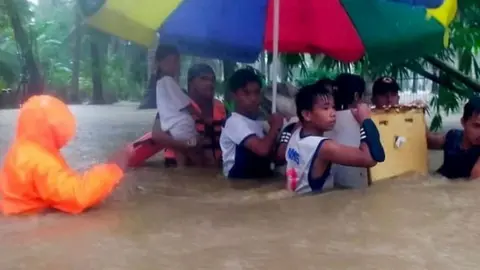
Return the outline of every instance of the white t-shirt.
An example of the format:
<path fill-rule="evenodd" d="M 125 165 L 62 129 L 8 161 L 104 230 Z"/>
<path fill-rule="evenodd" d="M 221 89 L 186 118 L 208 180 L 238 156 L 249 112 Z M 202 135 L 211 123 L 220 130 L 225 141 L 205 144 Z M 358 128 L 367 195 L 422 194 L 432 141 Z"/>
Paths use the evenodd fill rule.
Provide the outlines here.
<path fill-rule="evenodd" d="M 233 178 L 255 178 L 265 176 L 270 172 L 270 161 L 268 157 L 261 157 L 248 150 L 243 144 L 250 136 L 256 136 L 262 139 L 265 135 L 263 129 L 263 121 L 254 120 L 240 114 L 233 112 L 229 118 L 226 121 L 220 137 L 220 146 L 222 151 L 223 167 L 223 171 L 225 176 Z"/>
<path fill-rule="evenodd" d="M 165 76 L 157 81 L 156 92 L 156 96 L 157 110 L 159 114 L 159 117 L 162 130 L 169 131 L 171 127 L 184 121 L 192 122 L 192 117 L 185 108 L 193 102 L 173 78 L 169 76 Z"/>

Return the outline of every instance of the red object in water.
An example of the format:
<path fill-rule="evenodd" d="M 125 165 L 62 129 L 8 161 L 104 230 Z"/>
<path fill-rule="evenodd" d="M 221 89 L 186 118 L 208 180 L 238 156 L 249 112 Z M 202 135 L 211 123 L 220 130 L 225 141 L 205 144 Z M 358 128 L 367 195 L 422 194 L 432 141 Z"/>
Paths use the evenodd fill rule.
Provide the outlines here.
<path fill-rule="evenodd" d="M 151 132 L 148 132 L 134 142 L 130 144 L 129 148 L 131 148 L 133 152 L 128 163 L 129 167 L 137 167 L 141 165 L 148 159 L 160 151 L 164 149 L 164 147 L 156 143 L 151 139 L 152 135 Z"/>

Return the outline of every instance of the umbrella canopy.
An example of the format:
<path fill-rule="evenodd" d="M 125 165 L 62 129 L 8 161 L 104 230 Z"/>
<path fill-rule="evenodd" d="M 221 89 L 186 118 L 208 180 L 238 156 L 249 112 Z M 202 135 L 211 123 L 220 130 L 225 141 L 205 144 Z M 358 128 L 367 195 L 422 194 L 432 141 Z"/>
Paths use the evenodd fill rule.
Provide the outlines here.
<path fill-rule="evenodd" d="M 366 54 L 373 60 L 388 60 L 403 59 L 437 52 L 444 47 L 446 28 L 456 14 L 456 0 L 301 0 L 280 0 L 279 34 L 278 47 L 280 52 L 297 52 L 324 53 L 336 59 L 347 62 L 359 60 Z M 79 0 L 90 25 L 103 31 L 146 46 L 152 46 L 158 30 L 161 43 L 176 45 L 182 53 L 200 56 L 246 62 L 252 62 L 256 60 L 260 52 L 265 49 L 269 51 L 273 49 L 273 0 L 136 0 Z"/>
<path fill-rule="evenodd" d="M 171 13 L 172 13 L 183 0 L 139 0 L 135 1 L 131 0 L 77 0 L 83 14 L 87 17 L 87 21 L 89 25 L 97 29 L 121 38 L 127 40 L 149 47 L 155 43 L 156 33 L 159 27 Z"/>
<path fill-rule="evenodd" d="M 428 8 L 437 8 L 442 5 L 444 1 L 442 0 L 389 0 L 389 1 L 407 4 L 414 6 L 422 6 Z"/>

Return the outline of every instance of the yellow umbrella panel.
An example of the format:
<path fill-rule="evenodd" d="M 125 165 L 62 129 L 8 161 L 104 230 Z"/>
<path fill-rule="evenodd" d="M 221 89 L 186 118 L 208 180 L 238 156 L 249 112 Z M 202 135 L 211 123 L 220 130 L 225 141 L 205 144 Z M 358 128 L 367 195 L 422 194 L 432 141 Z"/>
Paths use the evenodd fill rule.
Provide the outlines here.
<path fill-rule="evenodd" d="M 80 6 L 83 12 L 87 17 L 87 23 L 91 26 L 99 30 L 142 45 L 149 47 L 155 44 L 156 34 L 158 29 L 166 19 L 176 8 L 182 0 L 89 0 L 79 0 Z"/>

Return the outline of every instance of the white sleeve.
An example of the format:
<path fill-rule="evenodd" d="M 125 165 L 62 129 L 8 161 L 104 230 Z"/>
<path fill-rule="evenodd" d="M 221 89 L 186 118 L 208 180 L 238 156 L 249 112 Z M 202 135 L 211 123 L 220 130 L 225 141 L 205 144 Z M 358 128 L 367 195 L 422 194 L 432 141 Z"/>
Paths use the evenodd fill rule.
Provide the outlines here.
<path fill-rule="evenodd" d="M 169 106 L 179 110 L 186 108 L 191 102 L 190 98 L 186 94 L 175 81 L 172 77 L 165 76 L 157 82 L 156 92 L 157 94 L 157 108 L 167 103 Z"/>
<path fill-rule="evenodd" d="M 252 136 L 256 136 L 256 134 L 246 122 L 239 118 L 235 117 L 231 117 L 226 121 L 224 129 L 222 131 L 231 141 L 237 145 L 239 145 L 243 143 L 247 138 Z"/>

